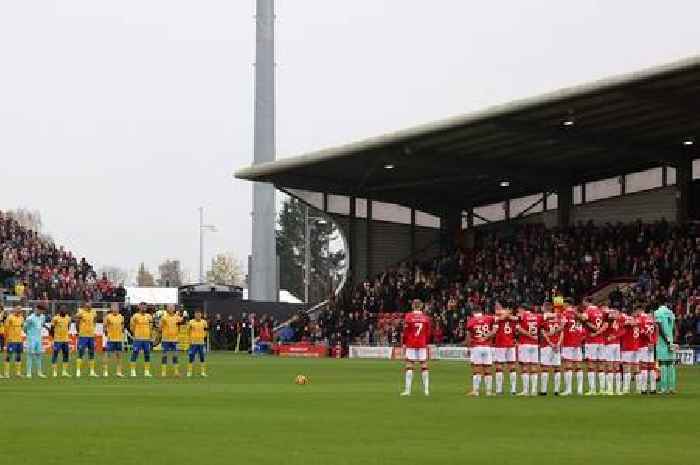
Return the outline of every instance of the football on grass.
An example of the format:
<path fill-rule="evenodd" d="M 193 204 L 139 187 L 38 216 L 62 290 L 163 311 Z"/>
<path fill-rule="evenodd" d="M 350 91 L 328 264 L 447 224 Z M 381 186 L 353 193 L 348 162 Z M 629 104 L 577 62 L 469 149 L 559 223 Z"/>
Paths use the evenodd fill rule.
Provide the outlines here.
<path fill-rule="evenodd" d="M 296 376 L 295 380 L 295 384 L 300 385 L 304 385 L 309 383 L 309 379 L 304 375 L 300 374 Z"/>

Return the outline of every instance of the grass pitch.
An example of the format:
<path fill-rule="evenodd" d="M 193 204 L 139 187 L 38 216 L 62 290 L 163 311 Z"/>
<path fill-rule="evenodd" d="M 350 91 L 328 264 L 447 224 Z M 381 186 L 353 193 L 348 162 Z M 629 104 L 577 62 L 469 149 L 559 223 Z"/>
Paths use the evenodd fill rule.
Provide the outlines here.
<path fill-rule="evenodd" d="M 69 464 L 73 465 L 174 464 L 454 464 L 477 463 L 500 464 L 676 464 L 697 462 L 697 423 L 700 412 L 700 367 L 678 369 L 680 393 L 675 396 L 578 397 L 564 398 L 465 398 L 464 393 L 470 379 L 467 365 L 457 362 L 431 362 L 431 397 L 425 399 L 417 383 L 412 398 L 399 398 L 403 377 L 400 362 L 356 360 L 310 360 L 239 356 L 211 353 L 208 379 L 101 379 L 0 380 L 0 464 Z M 292 382 L 299 372 L 308 376 L 312 383 L 301 387 Z M 161 372 L 156 362 L 153 374 Z"/>

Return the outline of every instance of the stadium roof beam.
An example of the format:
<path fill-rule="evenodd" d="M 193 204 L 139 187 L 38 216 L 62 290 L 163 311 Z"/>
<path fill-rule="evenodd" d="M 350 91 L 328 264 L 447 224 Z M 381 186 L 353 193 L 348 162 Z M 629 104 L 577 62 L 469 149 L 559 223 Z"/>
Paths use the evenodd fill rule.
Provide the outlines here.
<path fill-rule="evenodd" d="M 680 116 L 686 118 L 697 119 L 700 108 L 700 99 L 695 98 L 682 95 L 680 93 L 667 91 L 662 94 L 657 91 L 641 88 L 633 88 L 629 90 L 629 95 L 633 98 L 637 98 L 671 110 Z"/>
<path fill-rule="evenodd" d="M 652 161 L 662 162 L 675 156 L 665 147 L 657 147 L 633 143 L 605 133 L 593 132 L 574 126 L 569 128 L 557 127 L 545 127 L 534 123 L 508 118 L 503 118 L 496 123 L 505 129 L 537 136 L 545 140 L 554 141 L 561 144 L 568 144 L 583 148 L 603 149 L 615 155 L 620 155 L 630 157 L 637 157 L 641 156 Z"/>
<path fill-rule="evenodd" d="M 670 64 L 577 86 L 455 117 L 337 147 L 241 169 L 235 174 L 239 178 L 273 183 L 280 189 L 295 188 L 395 203 L 440 215 L 447 209 L 464 206 L 476 207 L 547 191 L 560 191 L 568 186 L 640 171 L 700 155 L 681 142 L 700 137 L 700 120 L 695 117 L 695 109 L 700 99 L 700 55 Z M 505 177 L 510 183 L 506 190 L 499 184 Z"/>

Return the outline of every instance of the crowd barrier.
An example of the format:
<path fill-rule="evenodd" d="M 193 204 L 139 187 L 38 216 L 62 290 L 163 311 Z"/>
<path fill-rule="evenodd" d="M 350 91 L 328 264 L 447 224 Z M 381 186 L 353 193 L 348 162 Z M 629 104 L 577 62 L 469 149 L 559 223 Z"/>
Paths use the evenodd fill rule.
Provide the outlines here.
<path fill-rule="evenodd" d="M 272 347 L 273 354 L 284 357 L 322 358 L 328 356 L 329 348 L 324 344 L 298 343 L 293 343 L 289 344 L 274 344 Z"/>
<path fill-rule="evenodd" d="M 378 346 L 350 345 L 348 352 L 349 358 L 397 359 L 403 359 L 405 355 L 402 347 Z M 470 348 L 461 346 L 444 346 L 428 345 L 429 358 L 435 360 L 455 360 L 468 361 L 470 358 Z"/>

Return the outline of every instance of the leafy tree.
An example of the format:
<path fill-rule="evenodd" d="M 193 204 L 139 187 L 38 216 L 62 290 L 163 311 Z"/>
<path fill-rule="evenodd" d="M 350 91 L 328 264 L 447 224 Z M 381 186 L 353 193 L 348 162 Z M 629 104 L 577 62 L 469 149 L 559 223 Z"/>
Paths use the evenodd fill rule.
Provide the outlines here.
<path fill-rule="evenodd" d="M 181 268 L 181 264 L 179 260 L 172 260 L 168 259 L 159 265 L 159 277 L 157 281 L 158 286 L 165 287 L 180 287 L 183 283 L 183 274 Z"/>
<path fill-rule="evenodd" d="M 284 203 L 279 215 L 276 239 L 277 252 L 280 264 L 280 288 L 285 289 L 298 298 L 303 300 L 305 291 L 304 280 L 305 248 L 305 216 L 307 206 L 296 198 L 290 197 Z M 331 291 L 331 275 L 337 275 L 344 259 L 344 251 L 330 251 L 331 240 L 337 235 L 337 228 L 333 222 L 328 220 L 317 220 L 323 217 L 323 212 L 308 206 L 310 230 L 311 271 L 309 291 L 309 303 L 316 303 L 326 299 Z"/>
<path fill-rule="evenodd" d="M 141 262 L 137 274 L 137 285 L 140 287 L 155 287 L 155 281 L 153 275 L 148 271 L 143 262 Z"/>

